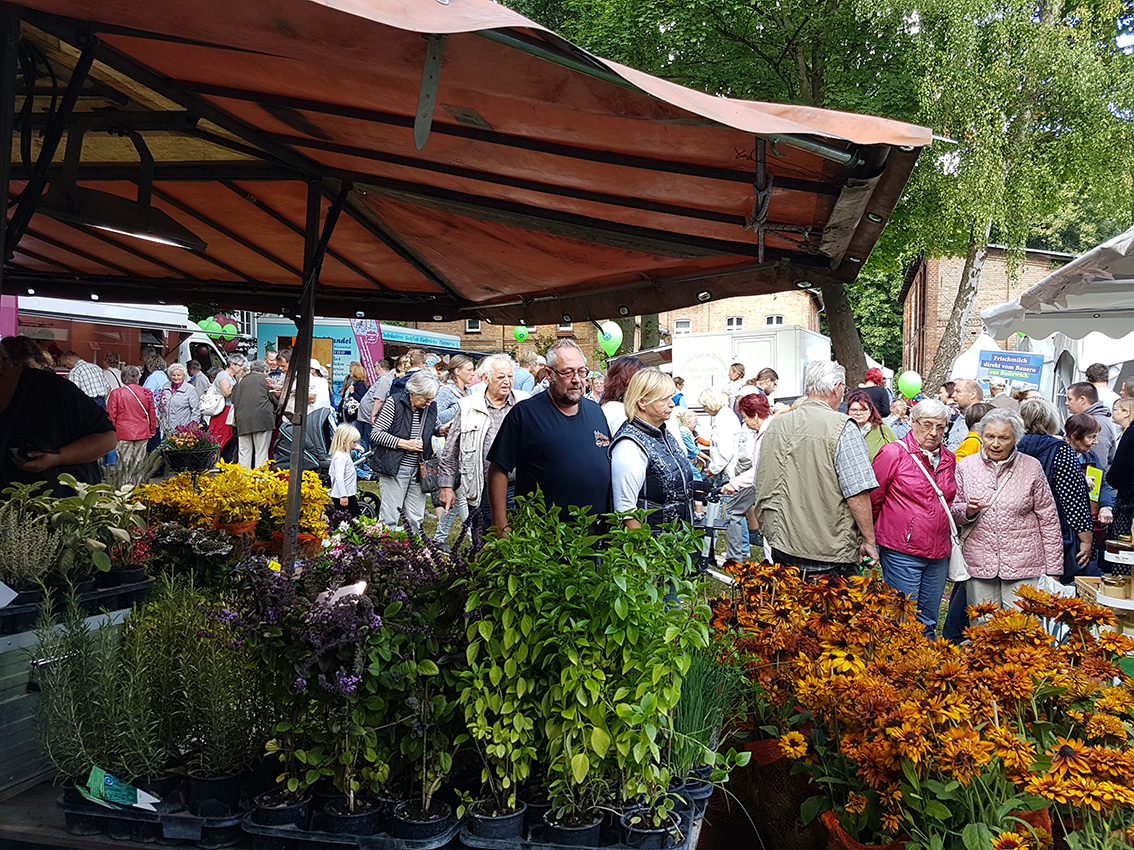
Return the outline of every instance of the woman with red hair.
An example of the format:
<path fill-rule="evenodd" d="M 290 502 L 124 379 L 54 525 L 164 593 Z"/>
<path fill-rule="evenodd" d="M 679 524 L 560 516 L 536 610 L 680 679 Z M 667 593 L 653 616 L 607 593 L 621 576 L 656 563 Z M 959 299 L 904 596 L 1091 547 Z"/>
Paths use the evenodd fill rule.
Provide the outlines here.
<path fill-rule="evenodd" d="M 759 392 L 741 396 L 738 402 L 738 411 L 744 425 L 752 432 L 749 456 L 753 459 L 751 467 L 733 478 L 722 487 L 722 493 L 732 496 L 727 505 L 725 512 L 728 523 L 726 538 L 728 544 L 726 558 L 740 561 L 744 555 L 744 542 L 749 542 L 750 558 L 756 559 L 760 557 L 760 553 L 751 551 L 752 544 L 758 544 L 758 533 L 753 536 L 755 522 L 749 523 L 748 518 L 755 501 L 754 481 L 759 461 L 760 441 L 771 419 L 770 406 L 767 396 Z"/>
<path fill-rule="evenodd" d="M 869 450 L 870 458 L 872 462 L 884 445 L 897 441 L 897 437 L 889 426 L 882 421 L 882 417 L 866 391 L 860 389 L 851 394 L 847 402 L 847 413 L 860 428 Z"/>
<path fill-rule="evenodd" d="M 858 388 L 867 394 L 882 418 L 890 416 L 890 394 L 885 385 L 885 379 L 880 367 L 871 367 L 865 374 L 864 383 Z"/>

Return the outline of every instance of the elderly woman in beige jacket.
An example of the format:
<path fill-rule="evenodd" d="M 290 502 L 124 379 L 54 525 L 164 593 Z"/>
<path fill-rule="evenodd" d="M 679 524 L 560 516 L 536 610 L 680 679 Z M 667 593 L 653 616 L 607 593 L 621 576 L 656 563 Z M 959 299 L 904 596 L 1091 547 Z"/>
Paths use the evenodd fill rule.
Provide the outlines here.
<path fill-rule="evenodd" d="M 964 539 L 962 548 L 970 576 L 967 589 L 968 606 L 992 601 L 1002 608 L 1012 608 L 1017 589 L 1024 584 L 1035 586 L 1042 574 L 1063 575 L 1063 552 L 1060 525 L 1054 499 L 1041 464 L 1036 459 L 1017 450 L 1016 445 L 1025 433 L 1023 420 L 1015 410 L 995 408 L 976 425 L 982 440 L 981 452 L 963 458 L 956 467 L 957 493 L 952 505 L 953 516 Z"/>

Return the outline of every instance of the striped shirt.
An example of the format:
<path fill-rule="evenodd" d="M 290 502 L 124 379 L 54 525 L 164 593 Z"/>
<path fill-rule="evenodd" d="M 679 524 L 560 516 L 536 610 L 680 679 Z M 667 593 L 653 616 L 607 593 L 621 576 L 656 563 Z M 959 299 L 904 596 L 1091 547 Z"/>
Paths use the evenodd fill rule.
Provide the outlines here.
<path fill-rule="evenodd" d="M 393 424 L 396 404 L 384 404 L 377 416 L 370 437 L 371 441 L 389 449 L 399 449 L 400 439 L 422 440 L 422 411 L 414 408 L 410 434 L 408 438 L 397 437 L 389 432 Z M 403 451 L 403 455 L 399 464 L 400 468 L 416 468 L 422 459 L 422 453 L 417 451 Z"/>

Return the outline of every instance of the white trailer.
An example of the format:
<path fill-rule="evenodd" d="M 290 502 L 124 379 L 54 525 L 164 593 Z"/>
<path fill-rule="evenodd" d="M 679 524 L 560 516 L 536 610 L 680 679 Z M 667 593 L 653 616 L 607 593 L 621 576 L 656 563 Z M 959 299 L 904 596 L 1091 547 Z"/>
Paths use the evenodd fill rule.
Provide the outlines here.
<path fill-rule="evenodd" d="M 697 399 L 706 388 L 722 389 L 729 381 L 728 372 L 730 364 L 738 362 L 744 364 L 747 377 L 753 377 L 763 367 L 772 367 L 780 375 L 775 397 L 790 399 L 802 394 L 804 374 L 809 362 L 831 359 L 831 346 L 829 338 L 804 327 L 791 325 L 758 331 L 723 332 L 674 335 L 672 342 L 672 376 L 684 378 L 684 394 L 688 405 L 698 406 Z"/>

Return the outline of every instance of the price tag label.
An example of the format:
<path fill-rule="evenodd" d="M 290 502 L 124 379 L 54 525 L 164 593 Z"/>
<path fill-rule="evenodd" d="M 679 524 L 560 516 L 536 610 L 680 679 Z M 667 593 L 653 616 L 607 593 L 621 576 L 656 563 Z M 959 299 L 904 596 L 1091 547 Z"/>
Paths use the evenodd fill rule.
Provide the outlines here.
<path fill-rule="evenodd" d="M 1114 552 L 1108 550 L 1105 553 L 1105 560 L 1109 562 L 1131 565 L 1134 565 L 1134 550 L 1126 550 Z"/>

